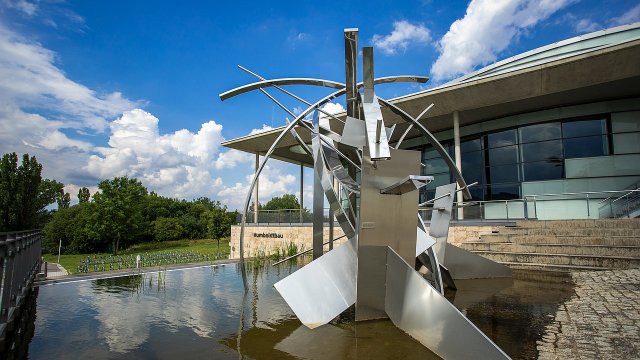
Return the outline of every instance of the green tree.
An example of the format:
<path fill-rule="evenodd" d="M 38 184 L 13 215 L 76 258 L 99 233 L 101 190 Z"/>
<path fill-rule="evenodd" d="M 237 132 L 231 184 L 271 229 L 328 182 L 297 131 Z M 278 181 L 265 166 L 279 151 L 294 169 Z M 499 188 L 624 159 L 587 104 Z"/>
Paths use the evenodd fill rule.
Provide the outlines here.
<path fill-rule="evenodd" d="M 154 222 L 154 226 L 155 240 L 158 241 L 174 240 L 181 239 L 184 234 L 184 229 L 181 224 L 179 218 L 157 218 Z"/>
<path fill-rule="evenodd" d="M 42 166 L 35 157 L 31 157 L 27 154 L 23 155 L 21 163 L 18 167 L 18 157 L 16 153 L 4 154 L 0 162 L 0 231 L 11 231 L 31 229 L 42 227 L 50 214 L 46 207 L 56 201 L 56 195 L 61 191 L 64 185 L 56 181 L 41 178 Z"/>
<path fill-rule="evenodd" d="M 300 209 L 300 204 L 298 200 L 295 195 L 291 194 L 285 194 L 280 197 L 275 197 L 268 201 L 265 205 L 260 207 L 260 209 L 267 210 L 294 209 Z"/>
<path fill-rule="evenodd" d="M 208 212 L 208 233 L 209 237 L 218 241 L 218 247 L 221 239 L 222 238 L 230 235 L 230 230 L 231 226 L 235 221 L 237 217 L 237 212 L 228 212 L 226 206 L 221 206 L 218 202 L 218 206 L 215 207 Z"/>
<path fill-rule="evenodd" d="M 83 187 L 79 189 L 78 195 L 79 203 L 83 203 L 91 201 L 90 200 L 90 192 L 88 188 L 84 187 Z"/>
<path fill-rule="evenodd" d="M 142 208 L 144 204 L 144 200 L 147 194 L 147 189 L 143 186 L 139 180 L 125 177 L 117 177 L 112 180 L 104 180 L 100 182 L 98 186 L 101 192 L 94 194 L 94 201 L 97 206 L 97 212 L 98 216 L 97 221 L 98 228 L 101 234 L 112 242 L 112 252 L 116 256 L 120 247 L 131 243 L 141 235 L 145 229 L 144 219 L 142 215 Z"/>

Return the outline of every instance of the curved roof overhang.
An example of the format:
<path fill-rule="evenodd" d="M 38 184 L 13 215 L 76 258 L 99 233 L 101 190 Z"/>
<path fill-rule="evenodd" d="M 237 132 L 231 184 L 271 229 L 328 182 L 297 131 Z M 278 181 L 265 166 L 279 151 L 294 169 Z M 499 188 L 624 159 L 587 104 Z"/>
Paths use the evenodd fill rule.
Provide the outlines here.
<path fill-rule="evenodd" d="M 452 115 L 455 110 L 459 113 L 460 127 L 493 119 L 540 110 L 607 100 L 640 97 L 640 41 L 637 37 L 633 40 L 604 46 L 584 47 L 588 49 L 568 56 L 561 56 L 545 62 L 538 61 L 525 67 L 510 65 L 526 63 L 524 56 L 532 52 L 515 57 L 515 62 L 501 61 L 502 71 L 492 64 L 492 76 L 487 76 L 483 69 L 464 77 L 433 89 L 393 99 L 393 103 L 412 115 L 417 116 L 431 103 L 436 104 L 421 122 L 433 133 L 453 128 Z M 283 128 L 268 131 L 223 142 L 223 146 L 251 153 L 264 153 Z M 275 152 L 274 157 L 284 161 L 312 166 L 311 156 L 294 153 L 289 149 L 297 143 L 290 135 Z M 401 119 L 383 107 L 383 114 L 387 127 L 397 122 L 398 126 L 390 142 L 397 140 L 407 126 Z M 310 132 L 300 126 L 298 131 L 304 142 L 310 142 Z M 332 120 L 332 127 L 341 132 L 341 123 Z M 419 133 L 413 129 L 406 138 L 418 137 Z M 635 31 L 640 24 L 625 27 Z M 567 41 L 554 45 L 568 46 Z M 540 51 L 549 51 L 549 47 L 543 47 Z"/>

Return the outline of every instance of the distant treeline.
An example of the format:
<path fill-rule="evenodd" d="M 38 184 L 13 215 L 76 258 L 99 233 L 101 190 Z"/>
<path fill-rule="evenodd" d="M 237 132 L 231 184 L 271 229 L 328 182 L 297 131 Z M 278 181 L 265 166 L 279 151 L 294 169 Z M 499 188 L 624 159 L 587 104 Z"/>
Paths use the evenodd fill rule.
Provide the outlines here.
<path fill-rule="evenodd" d="M 24 153 L 20 165 L 17 153 L 7 153 L 0 160 L 0 232 L 15 231 L 44 228 L 44 252 L 56 252 L 61 239 L 63 253 L 81 253 L 110 252 L 117 254 L 118 250 L 137 243 L 182 239 L 219 239 L 229 235 L 231 224 L 235 222 L 238 213 L 229 211 L 221 203 L 204 197 L 191 201 L 163 197 L 147 190 L 138 179 L 122 177 L 101 181 L 98 185 L 99 191 L 92 195 L 87 188 L 81 188 L 78 194 L 79 204 L 70 206 L 70 194 L 63 192 L 64 184 L 54 180 L 41 179 L 42 167 L 35 158 Z M 57 202 L 57 210 L 50 209 L 50 205 Z"/>
<path fill-rule="evenodd" d="M 65 208 L 58 209 L 44 228 L 44 252 L 56 252 L 61 239 L 64 253 L 84 253 L 107 252 L 117 254 L 119 250 L 138 243 L 182 239 L 219 239 L 229 235 L 230 225 L 234 223 L 238 212 L 230 212 L 219 202 L 204 197 L 191 201 L 182 200 L 159 196 L 153 192 L 149 193 L 139 180 L 129 178 L 125 176 L 103 181 L 98 184 L 99 191 L 91 197 L 88 189 L 81 188 L 78 195 L 79 204 Z"/>

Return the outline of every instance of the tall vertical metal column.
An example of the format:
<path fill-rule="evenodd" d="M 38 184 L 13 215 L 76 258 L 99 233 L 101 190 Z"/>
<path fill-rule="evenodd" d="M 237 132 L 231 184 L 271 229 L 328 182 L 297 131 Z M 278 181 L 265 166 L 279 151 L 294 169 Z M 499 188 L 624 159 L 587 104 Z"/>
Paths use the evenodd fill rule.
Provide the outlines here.
<path fill-rule="evenodd" d="M 358 48 L 358 28 L 348 28 L 344 30 L 345 58 L 345 63 L 346 107 L 347 105 L 346 113 L 348 117 L 359 118 L 359 104 L 357 84 L 357 70 Z M 357 213 L 357 203 L 356 194 L 350 194 L 348 200 L 352 209 Z M 356 180 L 358 170 L 354 167 L 349 165 L 347 168 L 350 176 Z M 352 224 L 357 224 L 357 219 L 350 213 L 346 213 Z M 351 158 L 352 161 L 357 161 L 359 159 Z"/>
<path fill-rule="evenodd" d="M 259 193 L 259 179 L 256 179 L 256 181 L 254 193 L 254 223 L 258 224 L 258 215 Z M 259 153 L 256 153 L 255 162 L 255 173 L 257 173 L 259 169 L 260 164 L 259 159 Z"/>
<path fill-rule="evenodd" d="M 346 90 L 346 102 L 347 110 L 346 112 L 347 116 L 356 117 L 357 107 L 357 92 L 356 65 L 358 53 L 357 48 L 358 32 L 358 28 L 349 28 L 344 30 L 345 50 L 345 68 Z"/>
<path fill-rule="evenodd" d="M 459 117 L 459 113 L 457 110 L 453 112 L 454 143 L 455 164 L 459 171 L 462 172 L 461 153 L 460 140 Z M 458 206 L 457 213 L 457 218 L 460 220 L 464 219 L 463 208 Z M 464 201 L 463 194 L 460 190 L 457 195 L 457 203 L 460 204 Z"/>

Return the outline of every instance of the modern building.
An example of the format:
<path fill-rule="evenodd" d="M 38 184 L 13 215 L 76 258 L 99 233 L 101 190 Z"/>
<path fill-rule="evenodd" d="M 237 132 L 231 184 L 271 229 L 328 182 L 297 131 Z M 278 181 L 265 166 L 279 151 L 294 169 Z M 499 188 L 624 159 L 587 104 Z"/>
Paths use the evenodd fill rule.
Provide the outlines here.
<path fill-rule="evenodd" d="M 612 200 L 625 194 L 622 190 L 639 188 L 640 179 L 640 22 L 583 35 L 536 49 L 496 63 L 432 89 L 393 99 L 393 103 L 412 115 L 420 114 L 430 103 L 436 104 L 420 121 L 448 150 L 468 183 L 478 182 L 471 190 L 474 203 L 457 214 L 462 219 L 498 219 L 532 217 L 541 219 L 594 218 L 610 216 L 613 211 Z M 400 148 L 421 149 L 425 175 L 433 175 L 435 179 L 420 196 L 422 201 L 432 197 L 435 186 L 453 182 L 446 164 L 418 132 L 411 129 Z M 259 155 L 266 152 L 283 128 L 226 141 L 223 146 Z M 300 152 L 294 137 L 284 139 L 274 153 L 274 158 L 303 166 L 312 166 L 312 157 Z M 397 142 L 409 125 L 390 111 L 383 109 L 385 125 L 398 124 L 390 142 Z M 310 133 L 301 127 L 298 133 L 310 144 Z M 342 127 L 338 121 L 330 126 Z"/>

